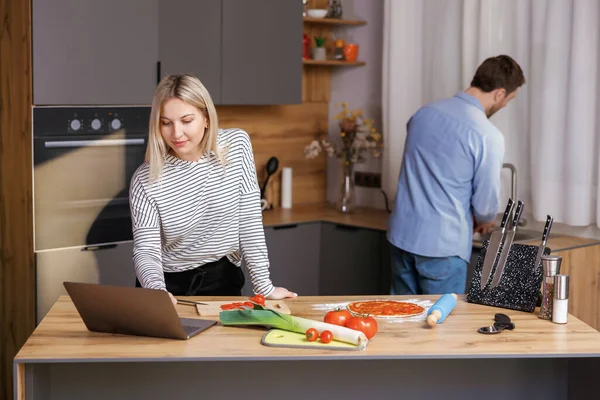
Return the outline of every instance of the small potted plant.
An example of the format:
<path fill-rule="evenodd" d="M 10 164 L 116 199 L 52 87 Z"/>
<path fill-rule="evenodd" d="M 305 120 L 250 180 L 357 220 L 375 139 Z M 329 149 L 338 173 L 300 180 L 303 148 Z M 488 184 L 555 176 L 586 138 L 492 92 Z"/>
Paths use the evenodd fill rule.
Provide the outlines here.
<path fill-rule="evenodd" d="M 324 46 L 325 42 L 325 37 L 319 36 L 315 36 L 314 39 L 316 47 L 312 47 L 312 55 L 314 60 L 321 61 L 326 60 L 326 50 Z"/>

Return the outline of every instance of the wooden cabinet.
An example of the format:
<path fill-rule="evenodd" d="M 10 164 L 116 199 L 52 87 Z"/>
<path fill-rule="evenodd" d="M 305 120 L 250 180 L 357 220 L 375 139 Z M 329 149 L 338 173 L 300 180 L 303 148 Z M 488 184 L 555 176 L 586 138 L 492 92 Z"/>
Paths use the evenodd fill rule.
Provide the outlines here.
<path fill-rule="evenodd" d="M 595 329 L 600 331 L 600 245 L 596 244 L 557 251 L 551 254 L 562 256 L 562 260 L 560 274 L 569 274 L 570 278 L 569 291 L 569 312 L 581 320 Z M 549 247 L 553 244 L 550 240 Z"/>
<path fill-rule="evenodd" d="M 33 100 L 35 105 L 108 105 L 149 104 L 157 81 L 167 74 L 190 73 L 197 75 L 208 89 L 216 105 L 294 104 L 302 102 L 302 4 L 298 2 L 274 0 L 86 0 L 32 0 Z"/>
<path fill-rule="evenodd" d="M 158 32 L 158 0 L 32 0 L 33 99 L 35 105 L 149 104 L 156 82 L 156 65 L 158 58 L 157 44 Z"/>
<path fill-rule="evenodd" d="M 323 222 L 321 230 L 321 249 L 319 283 L 319 294 L 324 296 L 333 295 L 357 295 L 380 294 L 382 290 L 382 232 L 373 230 L 338 224 Z"/>

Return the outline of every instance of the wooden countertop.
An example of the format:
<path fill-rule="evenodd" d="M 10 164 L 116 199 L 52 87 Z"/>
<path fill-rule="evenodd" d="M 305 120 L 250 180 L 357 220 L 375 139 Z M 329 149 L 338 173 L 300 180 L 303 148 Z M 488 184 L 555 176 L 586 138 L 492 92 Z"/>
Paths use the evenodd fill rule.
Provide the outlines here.
<path fill-rule="evenodd" d="M 354 213 L 346 214 L 337 211 L 332 207 L 326 204 L 315 204 L 295 206 L 291 209 L 286 209 L 278 208 L 263 212 L 263 222 L 264 226 L 275 226 L 313 222 L 326 222 L 342 224 L 364 228 L 385 231 L 387 230 L 387 221 L 389 217 L 388 211 L 369 208 L 359 208 Z"/>
<path fill-rule="evenodd" d="M 389 216 L 388 211 L 371 208 L 358 208 L 355 212 L 348 214 L 341 213 L 335 210 L 332 206 L 326 204 L 319 203 L 315 204 L 296 205 L 291 209 L 286 209 L 278 208 L 263 212 L 263 223 L 265 227 L 277 226 L 315 222 L 327 222 L 341 224 L 363 228 L 383 231 L 387 231 L 387 223 Z M 576 237 L 558 234 L 551 234 L 546 245 L 554 252 L 563 251 L 583 247 L 600 244 L 600 240 Z M 541 238 L 541 231 L 539 239 L 528 241 L 522 241 L 517 243 L 529 244 L 539 246 Z M 473 247 L 481 247 L 481 242 L 473 241 Z"/>
<path fill-rule="evenodd" d="M 69 297 L 62 295 L 16 356 L 15 363 L 170 361 L 282 360 L 325 359 L 419 359 L 508 358 L 571 357 L 600 357 L 600 333 L 571 315 L 566 325 L 560 325 L 538 318 L 536 314 L 501 309 L 467 303 L 462 295 L 453 313 L 441 324 L 429 329 L 423 322 L 379 323 L 379 331 L 364 351 L 345 351 L 279 348 L 263 346 L 259 343 L 266 329 L 261 327 L 232 327 L 216 326 L 187 341 L 117 335 L 89 332 L 85 327 Z M 312 304 L 343 302 L 356 299 L 374 298 L 367 296 L 349 297 L 300 297 L 286 302 L 294 314 L 322 321 L 324 311 L 313 311 Z M 503 312 L 511 317 L 516 326 L 515 330 L 493 335 L 478 334 L 477 328 L 491 324 L 496 312 Z M 176 305 L 181 317 L 198 317 L 195 308 L 191 306 Z M 439 296 L 420 296 L 420 298 L 435 301 Z M 405 296 L 377 296 L 377 298 L 408 298 Z M 202 301 L 212 298 L 193 298 Z"/>

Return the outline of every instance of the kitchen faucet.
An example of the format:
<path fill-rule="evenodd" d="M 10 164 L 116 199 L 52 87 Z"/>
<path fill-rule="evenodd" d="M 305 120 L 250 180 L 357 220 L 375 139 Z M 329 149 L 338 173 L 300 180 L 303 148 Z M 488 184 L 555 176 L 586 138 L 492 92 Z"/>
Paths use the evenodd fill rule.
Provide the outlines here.
<path fill-rule="evenodd" d="M 512 199 L 516 202 L 517 200 L 517 173 L 516 168 L 513 164 L 509 163 L 504 163 L 502 167 L 503 169 L 506 168 L 510 170 L 511 172 L 511 188 L 510 195 Z M 520 226 L 525 226 L 526 222 L 525 218 L 521 218 L 518 224 Z"/>

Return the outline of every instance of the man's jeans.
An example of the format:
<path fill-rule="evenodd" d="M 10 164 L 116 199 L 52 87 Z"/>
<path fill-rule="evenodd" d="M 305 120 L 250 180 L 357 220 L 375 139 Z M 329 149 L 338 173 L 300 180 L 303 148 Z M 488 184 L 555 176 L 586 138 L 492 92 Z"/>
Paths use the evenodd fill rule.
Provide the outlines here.
<path fill-rule="evenodd" d="M 420 256 L 400 249 L 390 244 L 391 250 L 392 272 L 391 295 L 445 294 L 449 293 L 464 294 L 466 286 L 467 262 L 456 256 L 439 258 Z"/>

